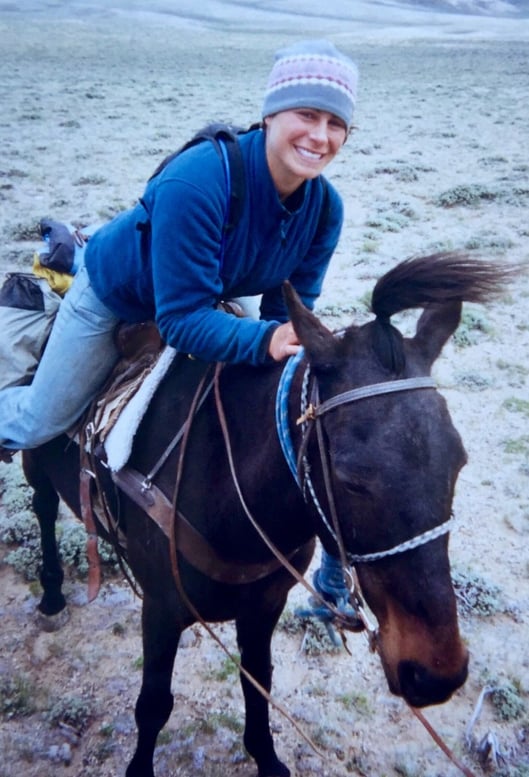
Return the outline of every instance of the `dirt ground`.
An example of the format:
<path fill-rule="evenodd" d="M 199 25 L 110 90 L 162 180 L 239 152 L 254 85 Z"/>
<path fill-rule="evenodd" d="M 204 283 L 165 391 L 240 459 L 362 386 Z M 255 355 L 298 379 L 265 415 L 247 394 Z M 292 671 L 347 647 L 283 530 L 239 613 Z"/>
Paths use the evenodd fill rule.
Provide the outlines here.
<path fill-rule="evenodd" d="M 115 4 L 34 2 L 22 12 L 15 4 L 0 3 L 0 142 L 0 271 L 29 269 L 33 251 L 39 247 L 36 226 L 43 215 L 85 226 L 106 219 L 134 202 L 157 162 L 205 122 L 219 118 L 245 124 L 258 118 L 262 91 L 275 49 L 302 34 L 315 34 L 316 21 L 270 16 L 270 27 L 228 21 L 212 25 L 159 14 L 134 2 L 129 13 Z M 344 199 L 347 222 L 317 310 L 331 327 L 366 319 L 366 299 L 378 277 L 402 258 L 441 249 L 466 248 L 487 259 L 529 262 L 529 200 L 527 19 L 516 26 L 448 15 L 430 28 L 393 24 L 323 24 L 320 29 L 357 61 L 362 75 L 356 130 L 329 172 Z M 469 681 L 447 704 L 426 711 L 428 718 L 455 753 L 479 776 L 522 777 L 529 775 L 529 561 L 527 551 L 529 531 L 529 277 L 520 275 L 506 295 L 489 307 L 466 306 L 462 326 L 437 363 L 435 374 L 470 458 L 459 479 L 455 503 L 457 525 L 450 542 L 453 573 L 458 588 L 461 628 L 471 654 Z M 84 582 L 70 576 L 66 582 L 70 619 L 60 632 L 42 633 L 34 619 L 39 587 L 26 581 L 7 559 L 13 547 L 2 543 L 0 553 L 0 777 L 116 777 L 123 774 L 135 744 L 134 705 L 141 679 L 140 602 L 117 576 L 107 580 L 97 601 L 87 605 Z M 282 627 L 274 640 L 274 695 L 319 746 L 320 758 L 276 710 L 272 715 L 278 750 L 296 777 L 455 777 L 459 773 L 401 701 L 390 695 L 380 666 L 361 635 L 349 636 L 350 654 L 333 651 L 319 636 Z M 236 675 L 223 653 L 200 627 L 187 633 L 174 676 L 175 709 L 156 749 L 156 776 L 255 775 L 241 745 L 242 700 Z M 0 532 L 25 509 L 18 463 L 0 466 Z M 289 613 L 305 602 L 306 593 L 296 587 L 288 604 Z M 230 624 L 215 629 L 231 648 L 235 643 Z M 404 315 L 399 322 L 404 332 L 413 327 L 414 316 Z"/>

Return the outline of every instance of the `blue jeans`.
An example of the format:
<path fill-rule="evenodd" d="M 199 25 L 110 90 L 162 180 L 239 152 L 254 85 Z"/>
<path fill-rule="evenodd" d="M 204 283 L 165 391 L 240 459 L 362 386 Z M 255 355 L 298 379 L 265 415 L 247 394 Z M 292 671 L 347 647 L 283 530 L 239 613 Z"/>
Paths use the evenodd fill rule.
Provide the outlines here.
<path fill-rule="evenodd" d="M 78 272 L 71 287 L 61 304 L 47 345 L 31 385 L 6 388 L 0 392 L 0 446 L 16 450 L 36 447 L 66 431 L 73 425 L 94 398 L 108 376 L 118 357 L 118 352 L 114 340 L 114 329 L 119 321 L 94 294 L 84 265 Z"/>

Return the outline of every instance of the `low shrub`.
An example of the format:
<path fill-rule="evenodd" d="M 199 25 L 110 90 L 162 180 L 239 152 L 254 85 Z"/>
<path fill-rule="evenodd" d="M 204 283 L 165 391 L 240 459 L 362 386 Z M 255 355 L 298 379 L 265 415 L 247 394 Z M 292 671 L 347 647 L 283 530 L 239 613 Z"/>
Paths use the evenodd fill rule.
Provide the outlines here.
<path fill-rule="evenodd" d="M 470 206 L 475 205 L 482 201 L 494 201 L 498 196 L 498 191 L 483 185 L 477 184 L 471 184 L 467 185 L 458 185 L 442 193 L 435 199 L 434 204 L 440 207 L 448 208 L 458 206 Z"/>

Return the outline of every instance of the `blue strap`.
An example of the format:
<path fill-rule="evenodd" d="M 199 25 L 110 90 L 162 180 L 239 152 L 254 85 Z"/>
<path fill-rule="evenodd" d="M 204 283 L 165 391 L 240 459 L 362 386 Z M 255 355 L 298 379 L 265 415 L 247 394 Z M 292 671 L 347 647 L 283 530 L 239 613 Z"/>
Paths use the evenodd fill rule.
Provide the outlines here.
<path fill-rule="evenodd" d="M 276 427 L 282 450 L 296 483 L 301 487 L 300 479 L 296 464 L 296 457 L 290 431 L 288 408 L 288 402 L 293 378 L 297 367 L 304 356 L 304 349 L 301 347 L 296 355 L 289 357 L 283 370 L 279 383 L 276 398 Z"/>
<path fill-rule="evenodd" d="M 222 232 L 220 254 L 220 272 L 223 268 L 226 245 L 226 226 L 227 226 L 230 213 L 231 195 L 231 181 L 229 159 L 227 150 L 224 142 L 220 139 L 217 141 L 221 151 L 224 163 L 225 180 L 226 184 L 227 202 Z"/>

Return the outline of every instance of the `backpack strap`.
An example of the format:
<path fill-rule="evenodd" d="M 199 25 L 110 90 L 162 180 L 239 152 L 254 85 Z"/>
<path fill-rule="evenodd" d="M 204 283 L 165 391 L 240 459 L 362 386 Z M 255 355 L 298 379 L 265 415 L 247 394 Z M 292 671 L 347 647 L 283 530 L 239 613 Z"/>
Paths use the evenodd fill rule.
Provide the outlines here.
<path fill-rule="evenodd" d="M 243 158 L 237 135 L 230 135 L 224 134 L 220 137 L 216 138 L 216 143 L 220 148 L 223 158 L 226 174 L 228 198 L 228 212 L 224 227 L 225 233 L 234 229 L 240 221 L 242 215 L 246 193 L 246 184 L 244 164 Z"/>
<path fill-rule="evenodd" d="M 148 180 L 150 181 L 159 175 L 170 162 L 186 150 L 205 141 L 211 142 L 222 161 L 224 166 L 228 199 L 228 206 L 224 223 L 221 250 L 223 256 L 226 233 L 234 229 L 239 222 L 243 211 L 246 189 L 244 163 L 237 136 L 256 128 L 259 125 L 253 125 L 247 130 L 229 124 L 215 123 L 208 125 L 196 133 L 192 138 L 176 151 L 166 157 L 155 170 Z M 148 232 L 151 226 L 149 217 L 145 222 L 139 222 L 136 226 L 139 231 Z M 148 215 L 147 207 L 141 197 L 140 201 Z"/>
<path fill-rule="evenodd" d="M 188 149 L 193 147 L 205 141 L 211 141 L 220 156 L 219 139 L 235 140 L 238 134 L 246 131 L 235 125 L 218 122 L 209 124 L 199 130 L 185 143 L 176 150 L 164 158 L 149 178 L 149 182 L 159 175 L 171 161 Z"/>
<path fill-rule="evenodd" d="M 246 184 L 244 162 L 238 139 L 239 135 L 244 134 L 260 127 L 260 123 L 252 124 L 247 130 L 234 125 L 223 123 L 212 123 L 199 130 L 194 136 L 176 151 L 166 157 L 158 166 L 148 180 L 150 181 L 159 175 L 170 162 L 186 150 L 205 141 L 211 142 L 223 163 L 225 175 L 228 206 L 223 227 L 221 250 L 221 265 L 223 259 L 227 234 L 237 226 L 242 216 L 246 193 Z M 321 174 L 320 179 L 323 191 L 322 203 L 315 237 L 317 238 L 323 231 L 330 215 L 330 198 L 327 179 Z M 150 217 L 144 222 L 138 222 L 136 228 L 143 232 L 149 232 L 151 227 Z M 149 217 L 147 207 L 141 197 L 140 201 Z"/>

